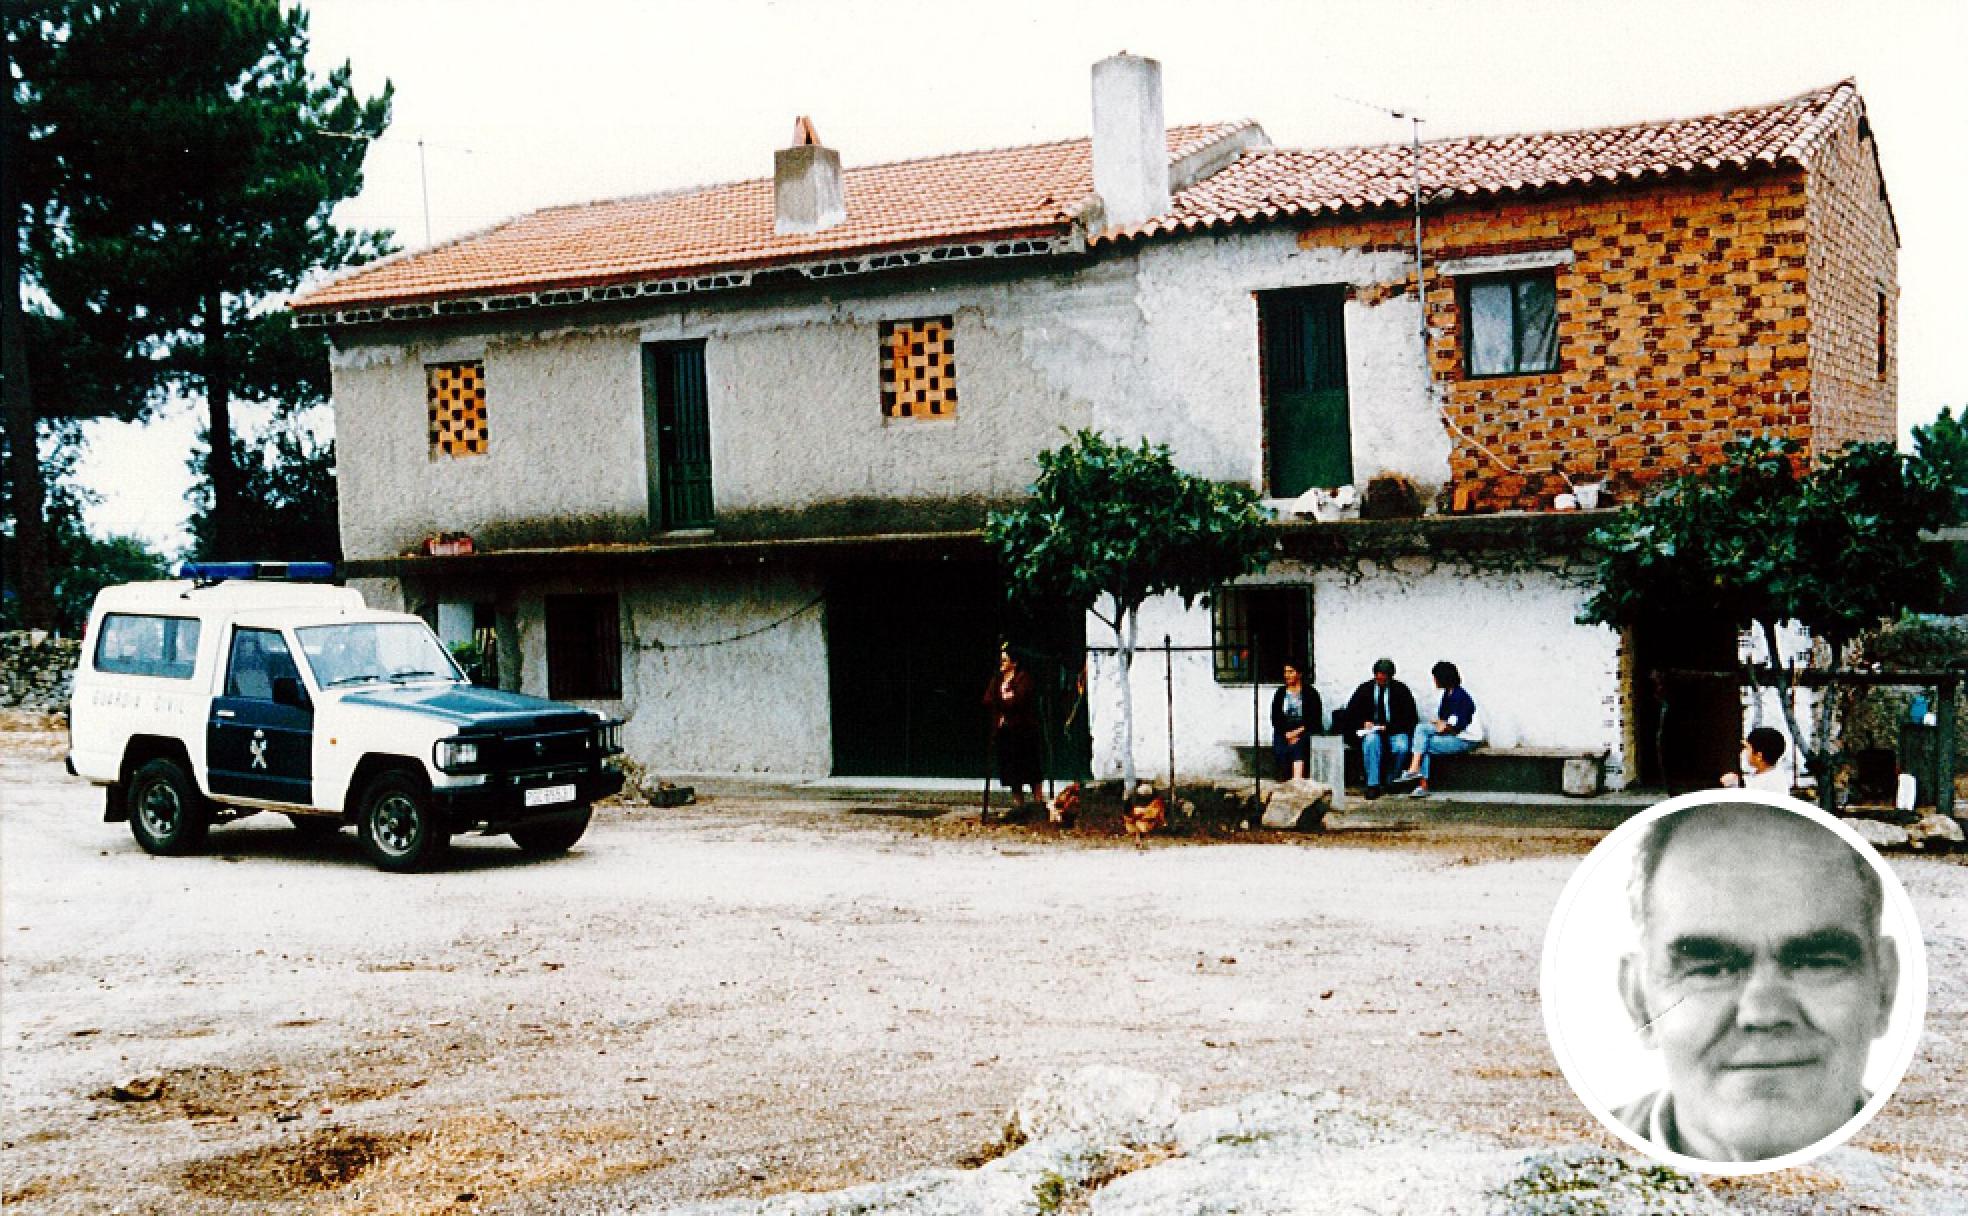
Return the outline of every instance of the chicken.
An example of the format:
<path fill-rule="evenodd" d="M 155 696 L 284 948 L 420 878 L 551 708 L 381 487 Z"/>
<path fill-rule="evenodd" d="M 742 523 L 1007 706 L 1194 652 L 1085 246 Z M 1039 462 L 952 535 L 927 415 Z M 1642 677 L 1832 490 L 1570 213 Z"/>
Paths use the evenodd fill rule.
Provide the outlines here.
<path fill-rule="evenodd" d="M 1129 835 L 1139 837 L 1166 827 L 1167 818 L 1165 801 L 1158 795 L 1146 803 L 1130 808 L 1124 813 L 1124 828 Z"/>
<path fill-rule="evenodd" d="M 1061 828 L 1071 828 L 1076 821 L 1081 795 L 1081 788 L 1078 783 L 1072 783 L 1059 790 L 1049 807 L 1049 819 L 1052 825 Z"/>

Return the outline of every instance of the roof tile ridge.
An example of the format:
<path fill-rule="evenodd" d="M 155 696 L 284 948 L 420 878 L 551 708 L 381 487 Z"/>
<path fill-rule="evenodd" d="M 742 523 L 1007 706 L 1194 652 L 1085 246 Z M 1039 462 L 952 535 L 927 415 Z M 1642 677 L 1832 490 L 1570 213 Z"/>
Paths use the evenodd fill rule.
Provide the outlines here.
<path fill-rule="evenodd" d="M 1779 154 L 1806 165 L 1848 112 L 1856 107 L 1863 116 L 1864 104 L 1855 77 L 1850 76 L 1817 92 L 1824 94 L 1824 100 L 1819 111 Z M 1807 94 L 1791 100 L 1803 100 Z"/>
<path fill-rule="evenodd" d="M 772 177 L 758 176 L 711 183 L 694 184 L 653 191 L 544 206 L 519 213 L 470 235 L 483 235 L 518 220 L 553 213 L 682 197 L 743 186 L 770 184 Z M 843 173 L 850 174 L 937 162 L 1062 147 L 1090 142 L 1091 137 L 1083 135 L 983 148 L 925 154 L 863 164 L 844 164 Z M 1215 142 L 1256 124 L 1256 119 L 1246 119 L 1172 124 L 1167 131 L 1189 128 L 1218 131 L 1211 142 Z"/>
<path fill-rule="evenodd" d="M 1828 103 L 1841 88 L 1856 87 L 1854 78 L 1848 77 L 1835 83 L 1808 89 L 1788 97 L 1716 110 L 1605 124 L 1555 129 L 1502 132 L 1475 132 L 1420 141 L 1424 149 L 1479 141 L 1500 142 L 1518 139 L 1603 134 L 1660 127 L 1666 125 L 1732 117 L 1779 110 L 1809 99 L 1823 97 Z M 1311 154 L 1409 148 L 1407 140 L 1380 143 L 1318 146 L 1276 149 Z"/>

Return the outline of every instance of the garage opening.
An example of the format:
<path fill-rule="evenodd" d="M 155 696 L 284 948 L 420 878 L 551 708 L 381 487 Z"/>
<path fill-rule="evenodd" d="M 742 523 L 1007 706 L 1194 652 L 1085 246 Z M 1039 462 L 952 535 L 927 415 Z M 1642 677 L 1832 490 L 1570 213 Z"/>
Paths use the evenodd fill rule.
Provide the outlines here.
<path fill-rule="evenodd" d="M 1039 683 L 1049 771 L 1058 779 L 1078 779 L 1090 772 L 1091 740 L 1080 682 L 1084 664 L 1084 623 L 1078 613 L 1057 612 L 1035 619 L 1011 613 L 1005 606 L 1001 581 L 989 563 L 932 561 L 871 564 L 836 570 L 828 587 L 827 626 L 834 774 L 840 776 L 983 778 L 990 750 L 981 698 L 996 669 L 1000 643 L 1007 642 L 1019 653 Z"/>

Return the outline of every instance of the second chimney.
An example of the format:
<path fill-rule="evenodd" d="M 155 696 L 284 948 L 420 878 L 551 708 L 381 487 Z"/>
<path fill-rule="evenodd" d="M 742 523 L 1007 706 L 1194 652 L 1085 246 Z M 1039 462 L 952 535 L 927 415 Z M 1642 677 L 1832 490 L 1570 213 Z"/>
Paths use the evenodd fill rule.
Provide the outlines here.
<path fill-rule="evenodd" d="M 1161 83 L 1161 66 L 1157 60 L 1121 53 L 1092 65 L 1092 148 L 1094 189 L 1101 199 L 1106 228 L 1130 227 L 1169 210 L 1171 202 Z"/>
<path fill-rule="evenodd" d="M 839 152 L 821 145 L 811 120 L 805 116 L 797 118 L 791 146 L 774 152 L 775 232 L 780 235 L 816 233 L 835 226 L 845 221 L 844 188 Z"/>

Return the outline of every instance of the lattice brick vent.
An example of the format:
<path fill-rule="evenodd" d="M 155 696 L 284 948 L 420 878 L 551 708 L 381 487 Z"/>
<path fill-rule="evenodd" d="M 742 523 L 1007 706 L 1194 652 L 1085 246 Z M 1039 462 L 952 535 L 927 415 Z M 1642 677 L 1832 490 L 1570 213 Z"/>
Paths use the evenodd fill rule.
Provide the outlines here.
<path fill-rule="evenodd" d="M 881 323 L 881 402 L 884 418 L 928 418 L 955 417 L 957 409 L 952 317 L 943 317 Z"/>
<path fill-rule="evenodd" d="M 432 458 L 480 455 L 488 451 L 488 434 L 483 361 L 468 361 L 427 366 L 427 390 L 430 454 Z"/>

